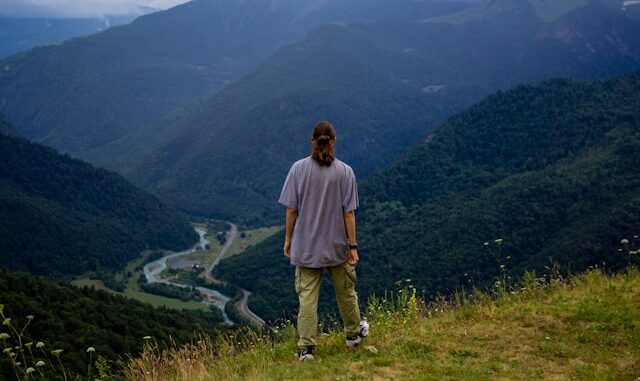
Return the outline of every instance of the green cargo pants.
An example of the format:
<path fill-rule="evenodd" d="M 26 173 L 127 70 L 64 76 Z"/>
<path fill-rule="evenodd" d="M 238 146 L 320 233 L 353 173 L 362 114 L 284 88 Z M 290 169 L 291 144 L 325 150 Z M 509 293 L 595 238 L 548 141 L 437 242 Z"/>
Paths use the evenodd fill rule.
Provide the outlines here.
<path fill-rule="evenodd" d="M 318 324 L 318 317 L 317 310 L 321 280 L 324 269 L 306 268 L 297 266 L 295 272 L 295 288 L 299 298 L 299 309 L 297 327 L 299 339 L 298 346 L 316 345 L 316 339 Z M 356 278 L 355 267 L 347 264 L 328 268 L 335 291 L 336 297 L 343 322 L 346 336 L 356 336 L 359 332 L 360 314 L 357 294 L 355 290 Z"/>

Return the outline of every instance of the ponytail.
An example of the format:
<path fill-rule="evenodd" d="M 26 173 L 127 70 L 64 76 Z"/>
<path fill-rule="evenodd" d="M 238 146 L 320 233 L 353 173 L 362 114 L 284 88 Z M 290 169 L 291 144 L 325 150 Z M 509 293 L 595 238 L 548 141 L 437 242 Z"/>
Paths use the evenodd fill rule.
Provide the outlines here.
<path fill-rule="evenodd" d="M 317 123 L 314 129 L 311 138 L 313 147 L 311 157 L 322 166 L 330 166 L 335 159 L 335 154 L 333 144 L 335 143 L 336 135 L 335 131 L 331 123 L 324 121 Z"/>

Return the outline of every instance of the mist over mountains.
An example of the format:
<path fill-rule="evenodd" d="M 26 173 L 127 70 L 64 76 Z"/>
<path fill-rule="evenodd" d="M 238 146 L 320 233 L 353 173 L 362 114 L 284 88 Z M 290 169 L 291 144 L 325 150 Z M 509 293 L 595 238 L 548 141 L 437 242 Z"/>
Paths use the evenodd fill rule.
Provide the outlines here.
<path fill-rule="evenodd" d="M 70 38 L 97 33 L 113 26 L 124 24 L 131 22 L 135 17 L 131 16 L 121 16 L 119 17 L 113 17 L 78 19 L 17 18 L 4 17 L 0 17 L 0 59 L 5 58 L 13 54 L 20 52 L 25 51 L 37 46 L 62 43 L 65 40 Z"/>
<path fill-rule="evenodd" d="M 430 21 L 338 24 L 323 25 L 312 30 L 298 43 L 281 49 L 248 75 L 195 105 L 175 113 L 150 129 L 142 129 L 94 152 L 94 160 L 124 173 L 129 179 L 160 196 L 163 200 L 190 212 L 232 219 L 251 224 L 275 223 L 280 217 L 279 207 L 275 202 L 283 177 L 289 165 L 308 151 L 306 139 L 313 124 L 321 118 L 335 121 L 340 136 L 339 151 L 362 178 L 388 163 L 451 115 L 497 89 L 506 89 L 518 83 L 533 82 L 552 77 L 588 78 L 613 75 L 638 67 L 640 60 L 640 23 L 627 17 L 618 10 L 596 3 L 559 13 L 547 23 L 527 1 L 501 1 Z M 121 153 L 120 162 L 111 159 L 113 151 Z"/>
<path fill-rule="evenodd" d="M 351 0 L 347 2 L 333 0 L 311 1 L 197 0 L 168 10 L 141 17 L 131 24 L 86 38 L 75 39 L 59 46 L 35 49 L 24 55 L 4 60 L 0 83 L 1 109 L 25 135 L 37 141 L 84 158 L 90 158 L 86 151 L 103 145 L 134 131 L 179 107 L 218 90 L 228 83 L 246 74 L 280 46 L 294 41 L 318 24 L 346 17 L 361 21 L 420 16 L 427 17 L 461 9 L 462 5 L 427 1 L 417 2 L 415 6 L 400 6 L 399 2 Z M 339 14 L 346 7 L 351 14 Z M 414 4 L 408 0 L 402 4 Z"/>

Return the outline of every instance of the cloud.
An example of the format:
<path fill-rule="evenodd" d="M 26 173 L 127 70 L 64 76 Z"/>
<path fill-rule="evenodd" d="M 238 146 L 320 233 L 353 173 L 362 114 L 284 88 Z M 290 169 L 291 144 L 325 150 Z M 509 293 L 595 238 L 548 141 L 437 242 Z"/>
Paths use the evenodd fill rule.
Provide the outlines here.
<path fill-rule="evenodd" d="M 189 0 L 0 0 L 0 15 L 12 17 L 41 17 L 64 18 L 88 18 L 109 16 L 132 15 L 140 15 L 149 12 L 150 9 L 158 9 L 163 10 L 188 1 Z"/>

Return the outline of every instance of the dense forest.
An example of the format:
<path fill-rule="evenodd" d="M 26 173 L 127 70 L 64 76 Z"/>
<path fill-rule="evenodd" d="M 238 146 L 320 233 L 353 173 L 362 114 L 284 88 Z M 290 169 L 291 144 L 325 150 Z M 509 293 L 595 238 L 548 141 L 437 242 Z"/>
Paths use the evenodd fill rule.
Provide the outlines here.
<path fill-rule="evenodd" d="M 499 89 L 507 89 L 521 83 L 532 83 L 553 77 L 590 78 L 621 74 L 640 65 L 640 22 L 629 19 L 625 14 L 595 2 L 587 4 L 563 0 L 564 12 L 550 13 L 544 6 L 540 16 L 527 0 L 486 1 L 456 19 L 446 18 L 420 22 L 361 23 L 324 25 L 311 30 L 300 42 L 280 49 L 251 73 L 198 104 L 172 116 L 144 134 L 129 136 L 122 148 L 121 164 L 114 167 L 135 183 L 159 196 L 163 200 L 192 214 L 199 213 L 253 225 L 273 224 L 280 219 L 277 197 L 288 166 L 309 152 L 308 135 L 317 120 L 330 119 L 338 129 L 338 151 L 361 179 L 382 168 L 417 143 L 422 136 L 444 122 L 446 118 Z M 107 162 L 111 165 L 110 154 L 106 151 Z"/>
<path fill-rule="evenodd" d="M 394 289 L 399 280 L 411 279 L 412 285 L 432 296 L 465 286 L 486 287 L 492 283 L 503 264 L 507 276 L 517 278 L 526 269 L 542 273 L 557 265 L 561 271 L 580 271 L 594 265 L 615 269 L 627 264 L 628 258 L 617 251 L 621 240 L 640 233 L 640 72 L 634 72 L 616 79 L 596 81 L 553 80 L 534 86 L 520 86 L 507 92 L 499 92 L 452 118 L 394 164 L 363 182 L 360 192 L 362 203 L 358 215 L 358 237 L 362 262 L 359 266 L 359 289 L 362 301 L 369 295 Z M 278 319 L 284 310 L 295 308 L 295 294 L 283 285 L 292 284 L 293 272 L 281 255 L 281 233 L 239 256 L 222 261 L 218 270 L 224 277 L 253 292 L 251 307 L 267 319 Z M 496 238 L 504 240 L 498 248 Z"/>
<path fill-rule="evenodd" d="M 95 348 L 94 361 L 98 355 L 113 361 L 125 358 L 126 354 L 137 355 L 142 349 L 145 336 L 151 336 L 160 343 L 184 343 L 203 335 L 214 335 L 220 332 L 219 322 L 213 321 L 201 314 L 164 308 L 154 308 L 149 305 L 99 290 L 85 287 L 81 289 L 62 283 L 56 283 L 42 278 L 0 268 L 0 304 L 4 305 L 3 312 L 18 329 L 27 322 L 27 316 L 34 316 L 26 332 L 23 343 L 43 341 L 47 353 L 56 349 L 63 349 L 62 359 L 64 364 L 76 372 L 86 372 L 88 361 L 87 347 Z M 13 379 L 12 367 L 4 354 L 0 359 L 0 378 Z M 0 333 L 8 333 L 7 326 L 1 326 Z"/>
<path fill-rule="evenodd" d="M 89 271 L 110 271 L 122 269 L 128 261 L 138 256 L 142 250 L 159 248 L 176 250 L 186 248 L 197 241 L 198 236 L 182 214 L 164 205 L 157 199 L 134 187 L 117 174 L 101 169 L 20 138 L 0 134 L 0 240 L 2 247 L 0 254 L 0 265 L 28 271 L 37 274 L 44 274 L 56 276 L 80 274 Z"/>

